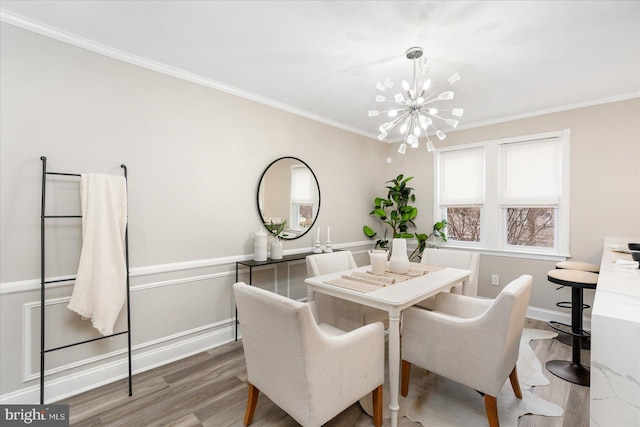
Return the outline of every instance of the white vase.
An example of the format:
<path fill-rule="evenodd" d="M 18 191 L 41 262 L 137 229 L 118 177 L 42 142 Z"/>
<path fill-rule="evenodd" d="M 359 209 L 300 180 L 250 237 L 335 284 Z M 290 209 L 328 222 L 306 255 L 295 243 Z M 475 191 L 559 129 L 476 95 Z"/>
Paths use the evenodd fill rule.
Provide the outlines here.
<path fill-rule="evenodd" d="M 409 260 L 407 252 L 406 243 L 406 239 L 400 238 L 394 238 L 392 242 L 392 251 L 391 256 L 389 260 L 389 269 L 392 273 L 401 274 L 406 274 L 409 269 Z"/>
<path fill-rule="evenodd" d="M 277 239 L 271 243 L 271 259 L 278 260 L 283 258 L 283 245 L 281 239 Z"/>

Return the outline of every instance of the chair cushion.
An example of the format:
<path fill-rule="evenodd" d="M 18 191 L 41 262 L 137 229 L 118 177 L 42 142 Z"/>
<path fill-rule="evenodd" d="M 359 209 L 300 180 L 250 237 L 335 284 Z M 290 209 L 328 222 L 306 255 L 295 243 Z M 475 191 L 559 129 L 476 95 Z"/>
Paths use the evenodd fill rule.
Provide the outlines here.
<path fill-rule="evenodd" d="M 594 287 L 596 286 L 599 276 L 597 273 L 585 272 L 587 271 L 574 270 L 556 269 L 548 272 L 548 280 L 554 283 L 566 286 L 571 286 Z"/>
<path fill-rule="evenodd" d="M 596 264 L 574 261 L 561 261 L 556 264 L 556 269 L 564 269 L 585 271 L 589 272 L 598 273 L 600 269 Z"/>

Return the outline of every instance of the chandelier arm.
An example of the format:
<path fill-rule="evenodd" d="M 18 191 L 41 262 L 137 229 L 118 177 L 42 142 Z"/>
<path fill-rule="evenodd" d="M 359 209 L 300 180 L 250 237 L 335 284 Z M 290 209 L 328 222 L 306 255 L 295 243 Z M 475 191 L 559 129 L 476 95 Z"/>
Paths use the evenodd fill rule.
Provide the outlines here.
<path fill-rule="evenodd" d="M 433 117 L 437 118 L 444 121 L 447 119 L 436 114 L 428 113 L 426 113 Z"/>
<path fill-rule="evenodd" d="M 389 122 L 390 124 L 387 130 L 387 133 L 396 127 L 410 112 L 408 111 L 403 114 L 397 117 L 393 120 Z"/>
<path fill-rule="evenodd" d="M 409 117 L 408 126 L 405 132 L 404 141 L 405 145 L 407 143 L 409 135 L 411 134 L 413 126 L 414 118 L 412 114 Z"/>
<path fill-rule="evenodd" d="M 424 102 L 422 103 L 425 104 L 437 101 L 438 99 L 437 97 L 432 99 L 433 96 L 437 94 L 438 94 L 438 92 L 442 91 L 447 87 L 444 85 L 440 85 L 440 86 L 436 88 L 426 97 Z"/>

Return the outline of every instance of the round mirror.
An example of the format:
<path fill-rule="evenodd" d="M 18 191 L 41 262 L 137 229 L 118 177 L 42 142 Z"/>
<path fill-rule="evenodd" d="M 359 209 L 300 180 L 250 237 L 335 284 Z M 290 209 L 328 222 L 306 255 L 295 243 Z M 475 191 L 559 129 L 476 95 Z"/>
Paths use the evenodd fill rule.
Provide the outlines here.
<path fill-rule="evenodd" d="M 262 221 L 266 228 L 273 234 L 280 232 L 279 237 L 289 240 L 300 238 L 311 229 L 317 218 L 320 206 L 320 191 L 317 179 L 310 167 L 303 161 L 294 157 L 282 157 L 272 162 L 265 170 L 260 179 L 258 188 L 257 201 L 258 210 Z"/>

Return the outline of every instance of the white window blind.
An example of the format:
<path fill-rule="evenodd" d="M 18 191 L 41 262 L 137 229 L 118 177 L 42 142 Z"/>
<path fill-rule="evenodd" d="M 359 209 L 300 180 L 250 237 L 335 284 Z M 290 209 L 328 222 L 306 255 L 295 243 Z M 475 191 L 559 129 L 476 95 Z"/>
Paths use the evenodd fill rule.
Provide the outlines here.
<path fill-rule="evenodd" d="M 312 183 L 312 178 L 311 171 L 305 167 L 292 167 L 292 178 L 291 182 L 292 188 L 292 203 L 300 204 L 313 202 Z"/>
<path fill-rule="evenodd" d="M 476 148 L 452 151 L 446 151 L 439 153 L 439 166 L 440 170 L 439 177 L 439 206 L 481 206 L 484 202 L 484 179 L 485 173 L 484 148 Z"/>
<path fill-rule="evenodd" d="M 551 140 L 504 144 L 500 146 L 501 172 L 501 180 L 500 203 L 501 207 L 518 206 L 558 206 L 560 202 L 560 196 L 562 189 L 562 170 L 561 145 L 558 139 Z"/>

